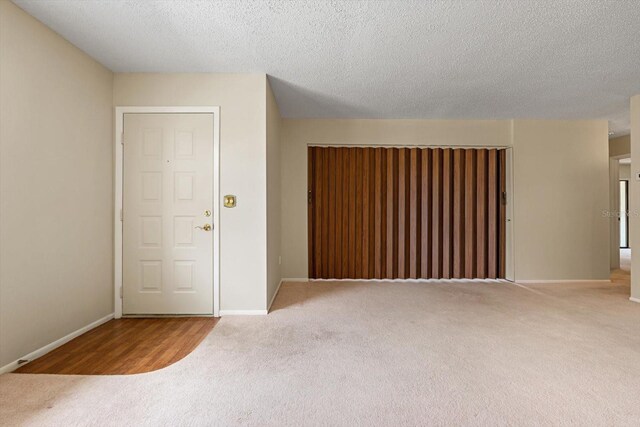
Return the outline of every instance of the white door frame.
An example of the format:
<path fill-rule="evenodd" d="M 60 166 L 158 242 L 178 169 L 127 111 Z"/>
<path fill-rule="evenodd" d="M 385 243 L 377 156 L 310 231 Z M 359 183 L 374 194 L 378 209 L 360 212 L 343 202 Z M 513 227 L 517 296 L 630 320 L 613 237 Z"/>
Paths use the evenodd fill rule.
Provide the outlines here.
<path fill-rule="evenodd" d="M 622 159 L 630 158 L 630 154 L 622 154 L 624 155 L 613 156 L 609 157 L 609 188 L 610 204 L 609 208 L 610 220 L 610 269 L 620 269 L 620 225 L 619 218 L 620 212 L 618 212 L 620 207 L 620 192 L 619 161 Z M 618 215 L 611 215 L 614 213 L 618 213 Z M 626 226 L 629 227 L 629 222 Z"/>
<path fill-rule="evenodd" d="M 219 317 L 220 297 L 220 211 L 219 194 L 220 176 L 219 172 L 220 156 L 220 143 L 219 139 L 220 119 L 220 107 L 213 106 L 154 107 L 148 106 L 120 106 L 115 108 L 114 160 L 115 172 L 114 223 L 114 318 L 121 318 L 123 309 L 122 289 L 123 281 L 122 277 L 123 271 L 123 232 L 122 223 L 123 193 L 123 136 L 124 114 L 170 114 L 207 113 L 213 115 L 213 175 L 214 179 L 213 188 L 213 303 L 213 316 Z"/>
<path fill-rule="evenodd" d="M 514 224 L 515 220 L 514 216 L 515 194 L 514 190 L 515 186 L 513 147 L 507 147 L 506 150 L 506 193 L 506 198 L 505 251 L 505 279 L 512 282 L 516 282 L 515 261 L 515 243 L 514 234 L 515 226 Z"/>

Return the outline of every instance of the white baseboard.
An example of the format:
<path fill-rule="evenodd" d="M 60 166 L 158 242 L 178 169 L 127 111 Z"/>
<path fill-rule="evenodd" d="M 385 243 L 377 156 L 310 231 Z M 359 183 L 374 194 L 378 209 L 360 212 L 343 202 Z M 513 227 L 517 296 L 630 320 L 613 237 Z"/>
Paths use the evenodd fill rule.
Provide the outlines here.
<path fill-rule="evenodd" d="M 269 312 L 274 301 L 277 295 L 284 280 L 283 278 L 279 283 L 269 303 L 267 308 L 267 312 Z"/>
<path fill-rule="evenodd" d="M 220 317 L 221 316 L 225 316 L 244 315 L 264 315 L 268 314 L 268 310 L 222 310 L 222 308 L 219 312 Z"/>
<path fill-rule="evenodd" d="M 640 298 L 630 297 L 629 300 L 636 303 L 640 303 Z"/>
<path fill-rule="evenodd" d="M 79 336 L 105 323 L 114 318 L 114 313 L 112 313 L 91 323 L 59 339 L 36 350 L 4 366 L 0 368 L 0 374 L 11 372 L 21 366 L 25 365 L 27 363 L 18 363 L 18 361 L 23 360 L 31 361 L 40 357 Z"/>
<path fill-rule="evenodd" d="M 522 284 L 547 284 L 556 283 L 560 284 L 567 283 L 565 284 L 576 283 L 598 283 L 607 284 L 612 282 L 608 279 L 592 280 L 594 279 L 586 279 L 582 280 L 578 279 L 572 279 L 570 280 L 516 280 L 515 283 Z"/>
<path fill-rule="evenodd" d="M 312 283 L 334 282 L 349 283 L 359 283 L 363 282 L 368 283 L 423 283 L 427 284 L 446 283 L 511 283 L 505 279 L 306 279 L 305 281 Z"/>
<path fill-rule="evenodd" d="M 280 283 L 279 287 L 284 282 L 343 282 L 373 282 L 377 283 L 384 282 L 397 282 L 420 283 L 454 282 L 457 283 L 480 282 L 487 282 L 492 283 L 499 282 L 504 283 L 535 284 L 560 283 L 611 283 L 610 279 L 573 279 L 567 280 L 563 279 L 559 280 L 537 280 L 533 279 L 523 280 L 517 280 L 513 281 L 505 279 L 419 279 L 320 279 L 298 278 L 283 278 Z"/>

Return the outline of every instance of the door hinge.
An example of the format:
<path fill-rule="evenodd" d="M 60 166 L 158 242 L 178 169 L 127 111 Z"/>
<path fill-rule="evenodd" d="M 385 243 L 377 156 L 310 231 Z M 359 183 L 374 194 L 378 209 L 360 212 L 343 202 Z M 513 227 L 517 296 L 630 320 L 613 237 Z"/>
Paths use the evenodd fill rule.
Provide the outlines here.
<path fill-rule="evenodd" d="M 123 221 L 123 211 L 124 210 L 120 209 L 120 221 Z"/>
<path fill-rule="evenodd" d="M 506 205 L 507 203 L 507 192 L 505 191 L 504 190 L 501 194 L 501 198 L 502 204 Z"/>
<path fill-rule="evenodd" d="M 121 135 L 121 144 L 124 145 L 124 132 L 122 132 Z"/>
<path fill-rule="evenodd" d="M 312 194 L 312 190 L 308 190 L 308 204 L 312 204 L 313 198 Z"/>
<path fill-rule="evenodd" d="M 121 285 L 119 289 L 120 299 L 124 298 L 123 297 L 123 288 Z"/>

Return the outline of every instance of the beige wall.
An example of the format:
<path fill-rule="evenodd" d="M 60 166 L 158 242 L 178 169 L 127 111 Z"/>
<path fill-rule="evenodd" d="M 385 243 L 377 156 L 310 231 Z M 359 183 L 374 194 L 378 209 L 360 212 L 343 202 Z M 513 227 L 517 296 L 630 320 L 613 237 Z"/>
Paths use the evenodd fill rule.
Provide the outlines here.
<path fill-rule="evenodd" d="M 609 201 L 610 199 L 609 212 L 612 214 L 609 220 L 610 226 L 610 252 L 610 269 L 618 269 L 620 266 L 620 247 L 619 243 L 620 225 L 617 213 L 619 210 L 620 190 L 619 192 L 620 168 L 619 160 L 610 157 L 609 162 Z"/>
<path fill-rule="evenodd" d="M 606 121 L 535 121 L 515 120 L 513 137 L 514 145 L 515 202 L 514 222 L 516 277 L 522 280 L 531 279 L 538 280 L 609 279 L 609 219 L 602 213 L 609 209 L 609 170 L 607 138 L 608 128 Z"/>
<path fill-rule="evenodd" d="M 237 208 L 221 208 L 220 229 L 220 306 L 221 310 L 265 310 L 267 302 L 265 289 L 267 281 L 267 206 L 266 135 L 267 131 L 265 98 L 267 81 L 265 74 L 115 74 L 114 87 L 114 106 L 220 106 L 220 195 L 233 194 L 237 196 Z"/>
<path fill-rule="evenodd" d="M 619 180 L 629 180 L 630 178 L 630 165 L 628 164 L 621 164 L 619 165 L 618 176 Z"/>
<path fill-rule="evenodd" d="M 631 155 L 631 144 L 630 135 L 609 139 L 610 173 L 610 212 L 617 212 L 619 209 L 619 179 L 629 179 L 630 165 L 620 165 L 617 159 L 624 158 L 629 158 Z M 610 265 L 611 269 L 616 269 L 620 267 L 619 234 L 619 222 L 617 217 L 612 217 L 610 221 Z"/>
<path fill-rule="evenodd" d="M 631 142 L 630 135 L 609 139 L 609 157 L 629 157 L 631 152 Z"/>
<path fill-rule="evenodd" d="M 267 135 L 266 145 L 267 167 L 267 281 L 267 304 L 270 304 L 274 297 L 281 279 L 280 255 L 281 251 L 281 226 L 280 183 L 280 128 L 281 120 L 279 110 L 275 98 L 268 81 L 267 80 L 266 93 Z"/>
<path fill-rule="evenodd" d="M 631 174 L 634 176 L 640 172 L 640 94 L 631 98 L 630 107 L 631 129 Z M 640 211 L 640 197 L 633 196 L 640 194 L 640 182 L 635 179 L 630 179 L 630 244 L 632 248 L 640 248 L 640 226 L 638 226 L 638 214 Z M 640 302 L 640 274 L 631 274 L 631 296 L 636 302 Z M 632 254 L 632 262 L 631 266 L 632 272 L 640 272 L 640 256 Z"/>
<path fill-rule="evenodd" d="M 113 312 L 113 305 L 112 148 L 112 73 L 8 1 L 0 1 L 0 356 L 1 367 Z"/>
<path fill-rule="evenodd" d="M 514 167 L 514 220 L 513 224 L 515 267 L 515 278 L 522 280 L 584 279 L 606 279 L 609 273 L 609 222 L 602 217 L 602 211 L 609 207 L 607 121 L 520 121 L 370 120 L 282 120 L 282 232 L 283 278 L 307 278 L 307 202 L 306 195 L 307 167 L 306 154 L 307 144 L 462 146 L 494 146 L 513 147 Z"/>

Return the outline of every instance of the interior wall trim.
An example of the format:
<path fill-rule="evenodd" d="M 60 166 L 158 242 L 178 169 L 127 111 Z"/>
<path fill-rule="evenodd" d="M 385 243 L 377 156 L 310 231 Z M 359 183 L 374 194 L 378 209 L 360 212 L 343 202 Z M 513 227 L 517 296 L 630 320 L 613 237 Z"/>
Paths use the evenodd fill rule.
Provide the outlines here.
<path fill-rule="evenodd" d="M 424 149 L 429 148 L 433 149 L 437 148 L 446 149 L 444 148 L 455 149 L 500 149 L 498 150 L 511 148 L 511 145 L 457 145 L 453 144 L 447 145 L 413 144 L 398 144 L 392 145 L 371 143 L 353 144 L 335 143 L 307 143 L 307 147 L 330 148 L 330 147 L 339 148 L 416 148 L 420 148 Z"/>
<path fill-rule="evenodd" d="M 23 360 L 31 361 L 40 357 L 48 353 L 65 344 L 75 338 L 105 323 L 114 318 L 114 312 L 70 333 L 57 340 L 50 343 L 16 360 L 0 368 L 0 374 L 11 372 L 19 367 L 23 366 L 28 362 L 18 363 Z"/>
<path fill-rule="evenodd" d="M 559 284 L 566 283 L 611 283 L 611 280 L 607 279 L 573 279 L 551 280 L 546 279 L 544 280 L 538 280 L 531 279 L 527 280 L 518 280 L 514 283 L 519 284 L 548 284 L 557 283 Z"/>
<path fill-rule="evenodd" d="M 281 279 L 274 293 L 274 294 L 269 302 L 268 306 L 267 307 L 267 312 L 269 312 L 273 303 L 275 300 L 277 296 L 284 279 Z"/>
<path fill-rule="evenodd" d="M 222 308 L 219 312 L 220 317 L 225 316 L 246 315 L 267 315 L 269 311 L 265 310 L 222 310 Z"/>
<path fill-rule="evenodd" d="M 422 283 L 426 284 L 449 283 L 478 283 L 480 284 L 499 283 L 509 284 L 514 283 L 506 279 L 470 279 L 462 278 L 454 279 L 456 278 L 442 279 L 414 279 L 409 278 L 405 279 L 309 279 L 309 283 L 335 282 L 354 283 L 364 282 L 369 283 Z"/>

